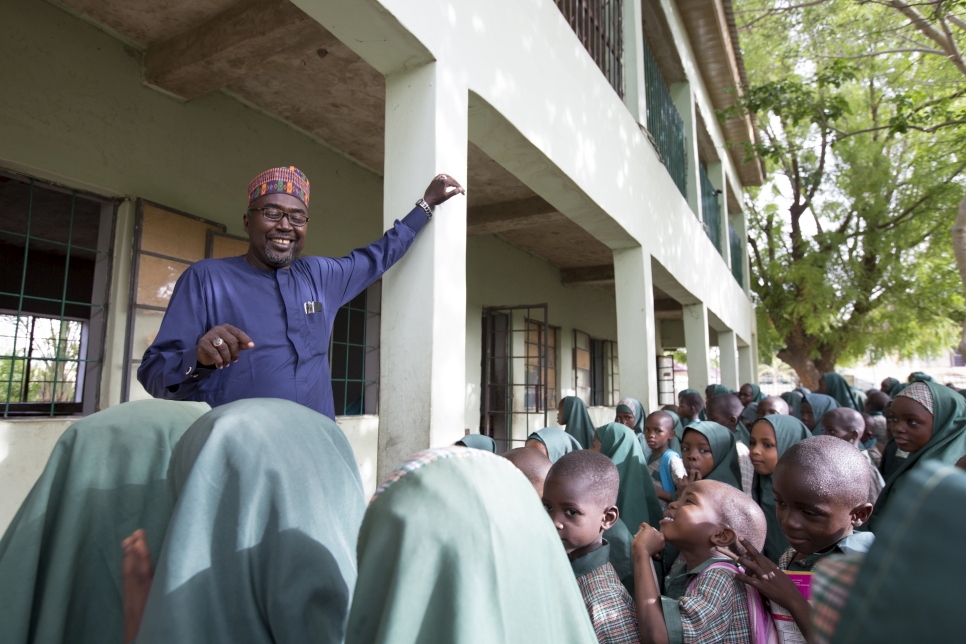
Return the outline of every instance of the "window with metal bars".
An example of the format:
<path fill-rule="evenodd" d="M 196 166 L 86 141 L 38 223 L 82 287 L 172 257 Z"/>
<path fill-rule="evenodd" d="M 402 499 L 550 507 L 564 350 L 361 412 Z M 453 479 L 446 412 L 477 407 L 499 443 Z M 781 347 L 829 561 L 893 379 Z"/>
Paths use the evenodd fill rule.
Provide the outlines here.
<path fill-rule="evenodd" d="M 720 191 L 715 188 L 708 177 L 705 166 L 700 163 L 699 168 L 702 205 L 702 215 L 705 231 L 719 253 L 722 251 L 721 242 Z"/>
<path fill-rule="evenodd" d="M 5 268 L 0 273 L 0 400 L 4 417 L 85 414 L 97 411 L 116 202 L 10 172 L 0 171 L 0 261 Z"/>
<path fill-rule="evenodd" d="M 687 173 L 688 160 L 684 124 L 680 114 L 675 106 L 669 89 L 659 69 L 645 38 L 643 45 L 643 55 L 645 82 L 645 92 L 647 111 L 647 129 L 661 160 L 681 194 L 686 197 Z"/>
<path fill-rule="evenodd" d="M 525 335 L 526 355 L 526 395 L 525 402 L 526 410 L 536 412 L 555 409 L 558 403 L 557 372 L 557 352 L 559 328 L 536 321 L 527 320 L 527 330 Z"/>
<path fill-rule="evenodd" d="M 620 389 L 618 347 L 616 342 L 592 338 L 589 334 L 574 330 L 574 353 L 575 387 L 576 395 L 588 406 L 614 406 L 620 399 Z"/>
<path fill-rule="evenodd" d="M 744 287 L 743 275 L 744 259 L 743 254 L 743 250 L 740 237 L 733 224 L 729 220 L 729 236 L 731 251 L 731 269 L 734 277 L 740 286 Z"/>
<path fill-rule="evenodd" d="M 622 0 L 555 0 L 556 4 L 584 47 L 620 97 L 624 96 L 623 61 Z"/>
<path fill-rule="evenodd" d="M 378 414 L 379 347 L 381 290 L 381 281 L 377 281 L 337 312 L 330 338 L 329 361 L 336 415 Z"/>

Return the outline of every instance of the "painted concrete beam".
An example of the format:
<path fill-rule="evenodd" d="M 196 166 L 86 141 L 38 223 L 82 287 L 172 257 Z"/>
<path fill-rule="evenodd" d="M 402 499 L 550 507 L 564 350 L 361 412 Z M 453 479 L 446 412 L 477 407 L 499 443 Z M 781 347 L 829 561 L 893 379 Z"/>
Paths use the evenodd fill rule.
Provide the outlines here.
<path fill-rule="evenodd" d="M 561 270 L 562 283 L 568 285 L 583 284 L 581 285 L 607 283 L 614 282 L 615 278 L 615 269 L 613 265 L 602 265 L 596 266 L 570 268 L 565 268 Z"/>
<path fill-rule="evenodd" d="M 540 197 L 534 197 L 513 201 L 468 208 L 467 215 L 467 232 L 468 236 L 492 234 L 555 223 L 567 220 L 566 216 L 560 213 L 552 206 Z"/>

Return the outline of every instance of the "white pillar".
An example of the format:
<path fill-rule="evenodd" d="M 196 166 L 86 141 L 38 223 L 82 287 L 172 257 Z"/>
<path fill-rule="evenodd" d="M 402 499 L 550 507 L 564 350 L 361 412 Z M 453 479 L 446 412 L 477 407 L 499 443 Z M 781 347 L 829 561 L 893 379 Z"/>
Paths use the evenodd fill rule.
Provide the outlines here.
<path fill-rule="evenodd" d="M 644 73 L 643 52 L 644 42 L 641 0 L 624 0 L 622 21 L 623 29 L 623 47 L 624 101 L 631 114 L 638 123 L 646 127 L 647 121 L 645 79 Z"/>
<path fill-rule="evenodd" d="M 695 389 L 702 393 L 710 382 L 710 344 L 707 309 L 704 303 L 683 305 L 683 319 L 689 383 L 689 388 Z"/>
<path fill-rule="evenodd" d="M 740 385 L 747 383 L 753 383 L 756 381 L 755 376 L 755 371 L 753 363 L 753 353 L 751 345 L 750 346 L 738 347 L 738 368 Z"/>
<path fill-rule="evenodd" d="M 642 247 L 614 251 L 615 285 L 621 384 L 621 395 L 637 397 L 648 410 L 656 409 L 658 400 L 656 355 L 654 351 L 655 343 L 655 325 L 651 255 Z"/>
<path fill-rule="evenodd" d="M 718 341 L 720 356 L 720 361 L 721 383 L 730 389 L 736 390 L 740 387 L 739 376 L 737 337 L 734 331 L 718 331 Z"/>
<path fill-rule="evenodd" d="M 466 198 L 458 195 L 437 208 L 433 218 L 420 233 L 410 251 L 384 276 L 381 326 L 378 476 L 380 480 L 410 455 L 423 449 L 453 443 L 463 435 L 465 426 L 466 240 Z M 386 77 L 386 124 L 384 180 L 384 227 L 409 212 L 435 174 L 446 172 L 466 186 L 468 125 L 468 92 L 443 65 L 437 62 Z"/>
<path fill-rule="evenodd" d="M 686 194 L 688 203 L 698 220 L 702 221 L 700 178 L 697 138 L 696 134 L 697 120 L 694 101 L 689 82 L 673 83 L 669 89 L 673 101 L 682 119 L 685 133 L 686 158 L 687 168 Z"/>

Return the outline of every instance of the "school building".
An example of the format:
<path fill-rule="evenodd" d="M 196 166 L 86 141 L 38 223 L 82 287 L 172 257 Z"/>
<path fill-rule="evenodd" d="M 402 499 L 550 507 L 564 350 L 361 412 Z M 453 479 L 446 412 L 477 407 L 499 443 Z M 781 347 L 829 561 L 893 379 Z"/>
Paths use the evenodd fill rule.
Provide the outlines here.
<path fill-rule="evenodd" d="M 636 396 L 649 410 L 674 398 L 671 350 L 686 348 L 689 386 L 702 390 L 716 373 L 729 388 L 757 380 L 756 327 L 751 298 L 742 189 L 763 182 L 762 163 L 747 151 L 756 134 L 750 118 L 720 116 L 746 84 L 730 0 L 345 0 L 6 0 L 0 4 L 0 47 L 4 69 L 0 93 L 0 465 L 0 530 L 6 527 L 65 427 L 79 416 L 146 395 L 135 377 L 140 358 L 156 333 L 176 279 L 197 259 L 243 254 L 247 246 L 242 225 L 249 180 L 268 167 L 294 164 L 313 183 L 306 253 L 338 256 L 372 241 L 411 209 L 435 173 L 456 176 L 468 192 L 442 205 L 401 262 L 339 314 L 328 349 L 339 421 L 354 446 L 367 489 L 415 450 L 456 441 L 468 430 L 492 435 L 503 448 L 522 443 L 530 430 L 555 424 L 555 404 L 563 395 L 580 395 L 602 424 L 622 396 Z"/>

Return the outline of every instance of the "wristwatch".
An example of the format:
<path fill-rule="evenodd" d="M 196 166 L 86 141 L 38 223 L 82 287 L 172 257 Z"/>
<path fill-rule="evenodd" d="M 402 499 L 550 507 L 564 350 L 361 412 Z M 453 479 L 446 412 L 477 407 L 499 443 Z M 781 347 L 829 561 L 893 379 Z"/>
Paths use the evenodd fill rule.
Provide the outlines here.
<path fill-rule="evenodd" d="M 422 197 L 416 201 L 416 205 L 422 209 L 426 213 L 429 220 L 431 220 L 433 215 L 433 211 L 426 201 Z"/>

